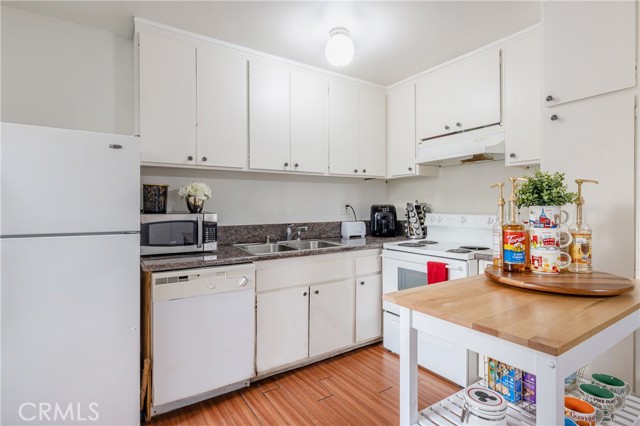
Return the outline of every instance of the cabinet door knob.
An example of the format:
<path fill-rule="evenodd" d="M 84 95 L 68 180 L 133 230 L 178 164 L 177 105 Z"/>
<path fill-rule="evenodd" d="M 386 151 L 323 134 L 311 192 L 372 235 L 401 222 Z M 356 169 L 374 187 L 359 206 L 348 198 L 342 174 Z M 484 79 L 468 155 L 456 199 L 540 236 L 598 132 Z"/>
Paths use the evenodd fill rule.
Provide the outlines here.
<path fill-rule="evenodd" d="M 558 120 L 559 117 L 555 114 L 550 117 L 551 121 L 555 121 Z"/>
<path fill-rule="evenodd" d="M 362 281 L 361 280 L 360 285 L 364 285 L 365 283 L 366 282 Z"/>
<path fill-rule="evenodd" d="M 412 167 L 408 167 L 408 171 L 412 171 L 414 169 Z"/>
<path fill-rule="evenodd" d="M 356 169 L 354 169 L 354 173 L 357 173 L 359 171 Z"/>
<path fill-rule="evenodd" d="M 362 172 L 365 173 L 366 173 L 366 169 L 363 169 Z"/>
<path fill-rule="evenodd" d="M 296 168 L 300 165 L 297 163 L 295 163 L 294 166 Z"/>
<path fill-rule="evenodd" d="M 553 100 L 553 97 L 550 95 L 549 94 L 546 98 L 546 101 L 549 102 Z"/>
<path fill-rule="evenodd" d="M 205 155 L 203 158 L 202 156 L 202 161 L 205 162 L 207 161 L 207 157 Z"/>
<path fill-rule="evenodd" d="M 446 124 L 444 128 L 446 129 L 444 130 L 448 130 L 451 128 L 447 125 Z"/>
<path fill-rule="evenodd" d="M 284 167 L 288 167 L 289 165 L 288 161 L 287 163 L 286 161 L 284 164 Z"/>
<path fill-rule="evenodd" d="M 319 294 L 319 290 L 315 290 L 314 292 L 315 294 Z"/>
<path fill-rule="evenodd" d="M 302 295 L 304 296 L 307 296 L 308 293 L 305 291 L 305 293 L 304 291 Z"/>
<path fill-rule="evenodd" d="M 457 122 L 456 125 L 457 127 L 461 127 L 463 125 L 459 122 Z"/>
<path fill-rule="evenodd" d="M 515 158 L 516 156 L 516 154 L 514 153 L 510 153 L 510 158 Z"/>
<path fill-rule="evenodd" d="M 193 160 L 193 156 L 188 156 L 187 160 L 188 158 L 188 161 L 192 161 Z"/>

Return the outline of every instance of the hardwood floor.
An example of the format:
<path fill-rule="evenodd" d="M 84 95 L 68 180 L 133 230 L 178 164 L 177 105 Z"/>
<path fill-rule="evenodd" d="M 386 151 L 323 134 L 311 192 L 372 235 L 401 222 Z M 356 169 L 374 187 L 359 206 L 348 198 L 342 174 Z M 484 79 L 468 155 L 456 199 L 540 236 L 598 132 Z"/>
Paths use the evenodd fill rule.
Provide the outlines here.
<path fill-rule="evenodd" d="M 399 386 L 398 357 L 384 349 L 380 343 L 256 382 L 249 387 L 153 418 L 151 425 L 166 426 L 287 425 L 397 425 L 399 421 L 398 407 L 399 401 Z M 419 373 L 419 410 L 424 408 L 458 391 L 459 387 L 420 368 Z"/>

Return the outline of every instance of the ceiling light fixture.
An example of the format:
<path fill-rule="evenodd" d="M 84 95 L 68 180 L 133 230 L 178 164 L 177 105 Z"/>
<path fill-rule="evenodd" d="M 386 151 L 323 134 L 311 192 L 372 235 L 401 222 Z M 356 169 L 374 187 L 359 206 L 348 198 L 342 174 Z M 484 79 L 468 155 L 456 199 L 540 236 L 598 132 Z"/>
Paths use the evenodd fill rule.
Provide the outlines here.
<path fill-rule="evenodd" d="M 336 27 L 329 32 L 331 37 L 327 43 L 325 49 L 325 54 L 328 61 L 331 65 L 338 67 L 342 67 L 348 64 L 353 59 L 354 53 L 354 45 L 352 41 L 349 37 L 349 32 L 346 28 L 340 27 Z"/>

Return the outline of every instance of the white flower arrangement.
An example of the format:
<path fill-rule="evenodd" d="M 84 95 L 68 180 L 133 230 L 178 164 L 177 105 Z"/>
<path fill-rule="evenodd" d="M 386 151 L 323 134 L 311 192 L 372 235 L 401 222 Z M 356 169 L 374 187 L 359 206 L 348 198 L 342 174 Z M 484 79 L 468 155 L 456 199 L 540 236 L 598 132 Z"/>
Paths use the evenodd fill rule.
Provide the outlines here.
<path fill-rule="evenodd" d="M 189 196 L 192 196 L 200 200 L 205 200 L 211 198 L 212 194 L 211 189 L 206 183 L 200 182 L 192 182 L 188 185 L 184 186 L 180 186 L 178 194 L 180 197 L 185 198 Z"/>

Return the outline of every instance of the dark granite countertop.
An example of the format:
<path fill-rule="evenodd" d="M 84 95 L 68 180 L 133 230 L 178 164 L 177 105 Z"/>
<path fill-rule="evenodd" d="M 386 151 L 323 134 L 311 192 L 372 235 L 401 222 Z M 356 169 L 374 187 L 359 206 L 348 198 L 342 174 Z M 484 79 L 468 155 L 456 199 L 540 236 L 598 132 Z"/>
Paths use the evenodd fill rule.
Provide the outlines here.
<path fill-rule="evenodd" d="M 219 245 L 218 250 L 209 252 L 197 253 L 191 253 L 179 255 L 145 256 L 141 258 L 141 267 L 144 272 L 156 272 L 185 269 L 219 266 L 250 263 L 258 261 L 303 256 L 335 253 L 356 250 L 379 249 L 386 243 L 406 240 L 404 236 L 385 238 L 367 236 L 363 239 L 350 239 L 348 245 L 314 250 L 306 250 L 282 252 L 263 255 L 252 255 L 232 245 Z M 341 238 L 322 238 L 322 240 L 334 242 L 342 242 Z"/>

